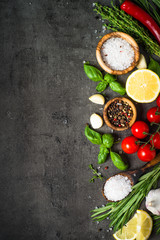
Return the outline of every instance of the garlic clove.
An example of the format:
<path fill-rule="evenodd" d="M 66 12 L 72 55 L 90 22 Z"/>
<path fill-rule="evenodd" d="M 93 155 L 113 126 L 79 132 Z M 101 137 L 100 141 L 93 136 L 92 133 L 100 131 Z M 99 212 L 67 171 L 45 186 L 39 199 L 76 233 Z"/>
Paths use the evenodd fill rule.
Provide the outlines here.
<path fill-rule="evenodd" d="M 95 113 L 93 113 L 90 117 L 90 122 L 92 126 L 94 129 L 98 129 L 98 128 L 102 127 L 103 123 L 103 121 L 102 117 Z"/>
<path fill-rule="evenodd" d="M 146 69 L 147 67 L 146 59 L 145 58 L 143 54 L 140 54 L 139 62 L 138 63 L 136 67 L 139 69 Z"/>
<path fill-rule="evenodd" d="M 90 101 L 97 104 L 104 105 L 105 101 L 105 98 L 100 94 L 95 94 L 90 97 L 89 98 Z"/>

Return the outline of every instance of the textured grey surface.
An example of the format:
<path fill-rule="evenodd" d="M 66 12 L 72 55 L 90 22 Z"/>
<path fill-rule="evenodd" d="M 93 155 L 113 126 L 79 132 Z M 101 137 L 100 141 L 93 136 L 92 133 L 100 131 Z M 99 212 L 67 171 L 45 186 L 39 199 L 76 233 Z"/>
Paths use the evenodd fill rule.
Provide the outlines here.
<path fill-rule="evenodd" d="M 96 207 L 106 203 L 101 194 L 102 182 L 98 180 L 93 184 L 89 183 L 92 174 L 88 167 L 91 162 L 97 168 L 97 161 L 98 147 L 88 142 L 84 135 L 85 123 L 89 121 L 91 113 L 96 112 L 102 114 L 102 108 L 88 101 L 88 97 L 95 93 L 96 84 L 87 78 L 83 71 L 83 61 L 87 60 L 98 66 L 95 55 L 96 46 L 99 40 L 98 36 L 105 34 L 101 32 L 102 24 L 92 11 L 92 1 L 54 0 L 35 0 L 31 1 L 21 0 L 0 1 L 0 114 L 0 240 L 95 240 L 104 239 L 111 240 L 113 232 L 108 230 L 108 219 L 102 223 L 93 223 L 90 218 L 90 210 Z M 100 167 L 100 171 L 108 177 L 119 171 L 113 165 L 110 159 Z M 142 165 L 135 155 L 126 156 L 132 168 Z M 139 116 L 145 119 L 145 113 L 154 103 L 143 106 L 137 105 Z M 108 89 L 105 93 L 108 99 L 118 95 Z M 123 133 L 114 133 L 115 137 L 123 137 L 130 134 L 130 130 Z M 112 132 L 104 125 L 100 132 Z M 153 234 L 150 240 L 158 240 L 159 236 Z M 123 76 L 118 79 L 124 83 L 127 76 Z M 115 146 L 116 151 L 121 150 L 120 143 Z M 104 171 L 106 165 L 110 168 Z"/>

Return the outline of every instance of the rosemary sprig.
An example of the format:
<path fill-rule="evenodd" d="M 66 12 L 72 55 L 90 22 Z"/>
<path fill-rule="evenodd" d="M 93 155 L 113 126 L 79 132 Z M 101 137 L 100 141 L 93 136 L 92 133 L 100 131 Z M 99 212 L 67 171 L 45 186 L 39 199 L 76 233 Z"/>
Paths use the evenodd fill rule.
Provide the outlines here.
<path fill-rule="evenodd" d="M 160 216 L 154 215 L 152 215 L 152 217 L 154 221 L 154 227 L 156 230 L 157 234 L 159 234 L 160 232 Z"/>
<path fill-rule="evenodd" d="M 160 177 L 160 164 L 157 164 L 151 172 L 147 173 L 140 178 L 138 183 L 132 187 L 132 191 L 127 197 L 122 200 L 118 202 L 113 202 L 109 203 L 104 207 L 92 210 L 92 220 L 99 221 L 101 221 L 109 217 L 111 221 L 110 226 L 114 226 L 114 232 L 123 227 L 124 223 L 125 225 L 133 215 L 138 208 L 139 208 L 142 201 L 151 189 L 152 188 L 156 188 L 158 180 Z"/>
<path fill-rule="evenodd" d="M 108 24 L 104 24 L 108 30 L 109 29 L 115 31 L 121 31 L 126 33 L 130 35 L 135 38 L 136 41 L 143 44 L 148 52 L 152 54 L 154 54 L 160 57 L 160 47 L 157 42 L 152 39 L 149 35 L 148 31 L 141 26 L 137 21 L 114 5 L 113 6 L 113 1 L 112 3 L 112 8 L 105 6 L 100 5 L 102 4 L 96 3 L 95 6 L 94 11 L 98 14 L 100 14 L 102 18 L 103 19 L 108 21 Z"/>
<path fill-rule="evenodd" d="M 90 182 L 94 182 L 94 180 L 98 178 L 102 180 L 103 180 L 104 177 L 103 177 L 101 173 L 100 173 L 95 169 L 94 168 L 92 164 L 90 164 L 89 167 L 92 171 L 94 175 L 90 181 Z"/>

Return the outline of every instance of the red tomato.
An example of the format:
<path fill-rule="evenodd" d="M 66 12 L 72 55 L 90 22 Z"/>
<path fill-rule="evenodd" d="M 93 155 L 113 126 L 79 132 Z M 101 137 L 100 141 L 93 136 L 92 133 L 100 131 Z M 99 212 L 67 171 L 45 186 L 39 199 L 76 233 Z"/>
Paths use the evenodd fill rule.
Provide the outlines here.
<path fill-rule="evenodd" d="M 154 135 L 153 139 L 154 140 L 150 140 L 150 144 L 156 148 L 156 149 L 160 149 L 160 133 L 158 132 Z M 151 139 L 152 135 L 150 138 Z"/>
<path fill-rule="evenodd" d="M 142 139 L 146 137 L 147 135 L 148 134 L 143 134 L 144 132 L 149 133 L 149 127 L 145 122 L 141 121 L 137 121 L 132 125 L 131 130 L 132 134 L 136 137 L 140 139 Z"/>
<path fill-rule="evenodd" d="M 125 140 L 124 138 L 121 145 L 122 149 L 125 153 L 131 154 L 137 152 L 139 148 L 139 145 L 135 143 L 137 142 L 135 141 L 139 141 L 138 140 L 137 138 L 133 136 L 128 136 L 130 137 L 126 137 Z"/>
<path fill-rule="evenodd" d="M 154 107 L 150 109 L 149 109 L 147 113 L 147 118 L 149 122 L 153 122 L 158 123 L 160 122 L 160 109 L 159 107 Z M 156 114 L 156 112 L 159 113 L 159 114 Z"/>
<path fill-rule="evenodd" d="M 155 158 L 156 154 L 156 151 L 155 150 L 151 150 L 151 145 L 149 144 L 144 144 L 142 145 L 141 145 L 137 153 L 138 157 L 141 161 L 148 162 Z"/>
<path fill-rule="evenodd" d="M 160 107 L 160 94 L 156 100 L 157 106 Z"/>

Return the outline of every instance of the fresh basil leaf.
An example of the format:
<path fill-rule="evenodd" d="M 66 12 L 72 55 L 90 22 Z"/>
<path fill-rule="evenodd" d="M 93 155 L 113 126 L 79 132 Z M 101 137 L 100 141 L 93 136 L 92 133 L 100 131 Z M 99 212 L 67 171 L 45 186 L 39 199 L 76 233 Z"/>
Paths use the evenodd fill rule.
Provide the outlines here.
<path fill-rule="evenodd" d="M 114 142 L 114 138 L 112 134 L 103 134 L 102 139 L 103 145 L 107 147 L 107 148 L 111 148 L 112 147 Z"/>
<path fill-rule="evenodd" d="M 118 82 L 117 81 L 109 83 L 110 88 L 114 91 L 120 94 L 120 95 L 124 95 L 126 91 L 124 87 L 122 87 L 122 85 Z"/>
<path fill-rule="evenodd" d="M 103 76 L 101 72 L 96 68 L 95 67 L 85 63 L 84 66 L 84 70 L 86 74 L 88 77 L 89 78 L 93 81 L 95 81 L 95 82 L 103 80 Z"/>
<path fill-rule="evenodd" d="M 118 154 L 114 152 L 110 151 L 110 156 L 114 165 L 119 169 L 122 170 L 126 170 L 128 168 L 128 164 L 122 160 L 121 156 Z"/>
<path fill-rule="evenodd" d="M 93 143 L 94 144 L 101 145 L 102 143 L 102 139 L 101 134 L 89 128 L 88 124 L 85 128 L 85 135 L 89 141 Z"/>
<path fill-rule="evenodd" d="M 105 80 L 109 83 L 113 82 L 117 80 L 115 75 L 112 75 L 108 73 L 104 76 L 104 80 Z"/>
<path fill-rule="evenodd" d="M 150 58 L 150 62 L 148 66 L 148 69 L 152 70 L 154 72 L 160 77 L 160 64 L 152 58 Z"/>
<path fill-rule="evenodd" d="M 107 158 L 109 151 L 105 146 L 101 145 L 100 147 L 100 151 L 98 155 L 98 164 L 101 164 L 105 162 Z"/>
<path fill-rule="evenodd" d="M 105 90 L 108 84 L 107 82 L 103 81 L 102 81 L 97 85 L 96 90 L 99 92 L 101 92 Z"/>

